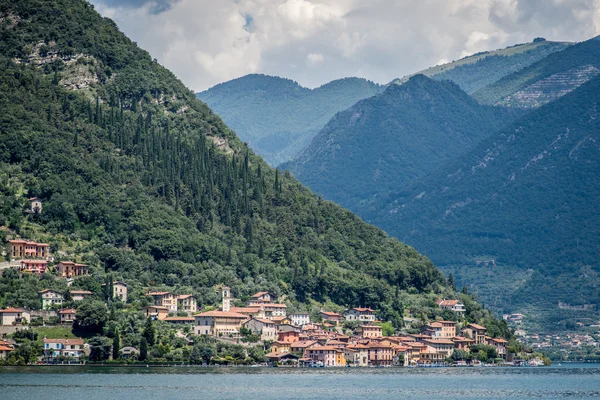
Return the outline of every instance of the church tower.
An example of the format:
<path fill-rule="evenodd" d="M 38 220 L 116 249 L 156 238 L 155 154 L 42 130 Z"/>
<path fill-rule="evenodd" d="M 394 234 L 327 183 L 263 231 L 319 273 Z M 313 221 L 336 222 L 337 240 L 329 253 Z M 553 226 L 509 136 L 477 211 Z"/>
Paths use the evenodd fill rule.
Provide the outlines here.
<path fill-rule="evenodd" d="M 231 311 L 230 310 L 230 288 L 225 286 L 222 289 L 222 311 L 227 312 Z"/>

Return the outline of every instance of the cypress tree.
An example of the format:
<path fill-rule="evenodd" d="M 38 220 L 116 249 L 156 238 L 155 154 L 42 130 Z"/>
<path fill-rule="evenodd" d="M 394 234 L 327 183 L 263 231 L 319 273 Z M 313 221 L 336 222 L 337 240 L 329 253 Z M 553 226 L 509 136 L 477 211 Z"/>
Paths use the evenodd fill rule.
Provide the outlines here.
<path fill-rule="evenodd" d="M 119 329 L 117 328 L 115 331 L 115 335 L 113 339 L 112 352 L 112 356 L 113 360 L 117 360 L 119 357 L 119 350 L 121 345 Z"/>
<path fill-rule="evenodd" d="M 149 317 L 148 316 L 146 323 L 145 328 L 142 335 L 143 337 L 146 341 L 149 346 L 153 346 L 155 343 L 155 333 L 151 318 Z"/>

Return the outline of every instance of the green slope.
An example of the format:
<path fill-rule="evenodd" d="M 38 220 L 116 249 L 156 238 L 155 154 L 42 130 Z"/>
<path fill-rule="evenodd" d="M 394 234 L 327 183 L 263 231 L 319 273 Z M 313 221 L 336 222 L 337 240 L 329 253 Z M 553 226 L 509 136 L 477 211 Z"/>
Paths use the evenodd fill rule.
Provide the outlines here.
<path fill-rule="evenodd" d="M 599 262 L 600 219 L 596 209 L 600 196 L 600 124 L 597 111 L 600 100 L 600 76 L 584 84 L 569 94 L 528 114 L 501 131 L 482 141 L 477 148 L 457 161 L 417 181 L 410 187 L 391 194 L 381 202 L 389 204 L 375 222 L 393 235 L 413 245 L 440 265 L 459 266 L 465 281 L 477 277 L 478 260 L 494 260 L 499 266 L 492 269 L 498 286 L 479 293 L 486 303 L 493 301 L 507 311 L 529 310 L 529 316 L 546 329 L 561 329 L 556 323 L 566 316 L 558 307 L 559 301 L 577 305 L 592 304 L 599 306 L 600 266 Z M 502 265 L 516 266 L 523 272 L 529 270 L 518 283 L 503 271 Z M 506 294 L 506 283 L 514 282 L 514 287 Z"/>
<path fill-rule="evenodd" d="M 489 86 L 506 76 L 521 70 L 553 53 L 562 51 L 571 45 L 571 43 L 538 40 L 533 42 L 511 46 L 503 49 L 478 53 L 456 61 L 432 67 L 416 73 L 424 75 L 436 80 L 450 80 L 457 84 L 466 92 L 470 94 Z M 394 81 L 393 83 L 401 84 L 407 81 L 414 74 Z"/>
<path fill-rule="evenodd" d="M 368 201 L 396 189 L 458 157 L 514 116 L 506 110 L 480 105 L 453 83 L 448 81 L 438 82 L 421 75 L 416 75 L 403 85 L 392 85 L 382 94 L 362 101 L 343 112 L 337 114 L 294 161 L 281 166 L 291 170 L 296 177 L 314 191 L 363 215 Z"/>
<path fill-rule="evenodd" d="M 0 2 L 0 109 L 0 223 L 3 240 L 8 229 L 33 239 L 49 239 L 57 250 L 67 250 L 90 263 L 96 287 L 110 270 L 136 287 L 165 285 L 192 291 L 203 305 L 216 302 L 214 284 L 228 284 L 237 298 L 267 289 L 299 306 L 312 300 L 357 306 L 370 306 L 381 310 L 380 317 L 399 322 L 402 308 L 397 299 L 404 293 L 451 293 L 442 275 L 428 259 L 336 205 L 320 199 L 288 175 L 273 170 L 250 150 L 202 103 L 170 73 L 124 36 L 110 20 L 99 16 L 88 3 L 78 0 Z M 0 297 L 18 305 L 35 303 L 36 292 L 13 294 L 10 288 L 1 288 Z M 23 209 L 27 196 L 38 196 L 44 201 L 44 213 L 24 218 Z"/>
<path fill-rule="evenodd" d="M 207 103 L 239 136 L 245 142 L 271 165 L 275 166 L 294 157 L 298 152 L 305 148 L 313 137 L 336 113 L 349 107 L 360 100 L 374 95 L 382 91 L 383 87 L 366 80 L 357 78 L 347 78 L 334 81 L 313 90 L 302 87 L 295 82 L 288 79 L 263 75 L 253 74 L 218 85 L 206 91 L 197 94 L 198 98 Z"/>
<path fill-rule="evenodd" d="M 485 104 L 497 104 L 520 107 L 536 107 L 547 103 L 573 90 L 583 83 L 600 73 L 600 41 L 597 37 L 569 47 L 563 51 L 557 52 L 531 65 L 473 93 L 474 98 Z"/>

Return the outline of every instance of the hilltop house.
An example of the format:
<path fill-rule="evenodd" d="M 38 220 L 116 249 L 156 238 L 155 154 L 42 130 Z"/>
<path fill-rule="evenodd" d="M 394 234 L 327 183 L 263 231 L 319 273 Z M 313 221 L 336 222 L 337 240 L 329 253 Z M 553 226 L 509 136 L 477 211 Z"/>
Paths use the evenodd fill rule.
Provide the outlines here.
<path fill-rule="evenodd" d="M 334 322 L 337 324 L 341 321 L 342 317 L 340 314 L 334 312 L 324 311 L 319 311 L 319 316 L 323 319 L 321 320 Z"/>
<path fill-rule="evenodd" d="M 149 292 L 147 295 L 153 297 L 153 301 L 155 306 L 164 307 L 168 309 L 168 312 L 173 312 L 173 313 L 177 312 L 178 308 L 178 296 L 170 292 Z"/>
<path fill-rule="evenodd" d="M 30 313 L 26 310 L 22 308 L 7 308 L 0 311 L 0 325 L 6 326 L 15 325 L 19 325 L 26 324 L 31 321 Z"/>
<path fill-rule="evenodd" d="M 462 328 L 461 332 L 465 337 L 473 339 L 475 342 L 475 344 L 486 344 L 486 333 L 487 329 L 485 327 L 475 324 L 469 324 Z"/>
<path fill-rule="evenodd" d="M 88 266 L 84 264 L 77 263 L 70 261 L 60 261 L 55 267 L 59 277 L 68 278 L 79 276 L 88 275 Z"/>
<path fill-rule="evenodd" d="M 265 303 L 269 303 L 273 302 L 273 298 L 269 292 L 259 292 L 251 296 L 250 300 L 248 301 L 248 305 L 259 305 Z"/>
<path fill-rule="evenodd" d="M 57 291 L 50 289 L 45 289 L 37 293 L 39 297 L 42 309 L 46 309 L 50 308 L 55 305 L 61 305 L 63 302 L 63 294 Z"/>
<path fill-rule="evenodd" d="M 92 296 L 94 294 L 90 291 L 86 290 L 72 290 L 69 292 L 71 296 L 73 301 L 80 301 L 84 300 L 84 299 Z"/>
<path fill-rule="evenodd" d="M 146 306 L 148 307 L 143 307 L 141 310 L 147 318 L 148 317 L 149 317 L 155 320 L 163 320 L 168 317 L 169 311 L 167 307 L 157 306 Z"/>
<path fill-rule="evenodd" d="M 441 299 L 443 300 L 438 300 L 437 303 L 443 310 L 449 310 L 454 312 L 462 316 L 466 311 L 466 307 L 458 300 L 451 300 Z"/>
<path fill-rule="evenodd" d="M 76 310 L 72 308 L 67 308 L 69 309 L 63 309 L 58 312 L 58 314 L 60 318 L 60 322 L 63 323 L 72 323 L 75 321 L 76 317 Z"/>
<path fill-rule="evenodd" d="M 35 197 L 33 197 L 28 199 L 29 203 L 30 203 L 30 207 L 29 211 L 34 214 L 41 214 L 42 212 L 42 202 L 39 198 Z"/>
<path fill-rule="evenodd" d="M 370 323 L 375 321 L 375 310 L 368 308 L 353 308 L 346 313 L 345 318 L 348 321 L 355 321 L 366 322 Z"/>
<path fill-rule="evenodd" d="M 189 294 L 177 295 L 177 310 L 185 312 L 189 315 L 197 312 L 197 302 L 195 296 Z"/>
<path fill-rule="evenodd" d="M 33 260 L 28 259 L 20 261 L 20 270 L 22 273 L 31 274 L 41 275 L 47 272 L 48 266 L 48 261 L 44 260 Z"/>
<path fill-rule="evenodd" d="M 39 259 L 48 260 L 50 256 L 49 249 L 49 245 L 45 243 L 40 243 L 19 239 L 11 240 L 9 240 L 7 247 L 9 257 L 13 260 L 26 259 Z"/>

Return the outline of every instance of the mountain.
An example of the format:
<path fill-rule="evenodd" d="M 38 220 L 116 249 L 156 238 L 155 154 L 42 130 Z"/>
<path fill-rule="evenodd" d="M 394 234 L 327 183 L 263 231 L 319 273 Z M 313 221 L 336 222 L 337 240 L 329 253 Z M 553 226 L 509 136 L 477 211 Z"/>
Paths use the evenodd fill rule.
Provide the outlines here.
<path fill-rule="evenodd" d="M 198 98 L 207 103 L 239 136 L 245 142 L 271 165 L 275 166 L 292 158 L 307 145 L 314 136 L 336 113 L 345 109 L 362 99 L 370 97 L 382 91 L 383 87 L 367 80 L 356 78 L 347 78 L 334 81 L 312 90 L 301 86 L 292 80 L 264 75 L 252 74 L 216 86 L 206 91 L 197 94 Z"/>
<path fill-rule="evenodd" d="M 436 80 L 450 80 L 457 84 L 466 92 L 470 94 L 482 89 L 513 73 L 517 72 L 540 60 L 554 53 L 559 52 L 569 47 L 572 43 L 547 41 L 542 38 L 537 38 L 533 42 L 515 45 L 500 50 L 481 52 L 459 60 L 435 66 L 394 81 L 397 84 L 403 84 L 414 75 L 421 74 Z"/>
<path fill-rule="evenodd" d="M 519 71 L 507 76 L 488 86 L 474 92 L 472 97 L 485 104 L 495 104 L 516 107 L 532 108 L 548 103 L 571 91 L 600 73 L 600 36 L 569 47 L 562 51 L 554 53 Z"/>
<path fill-rule="evenodd" d="M 366 202 L 372 198 L 396 189 L 460 156 L 519 112 L 481 105 L 471 98 L 455 84 L 449 81 L 436 81 L 421 75 L 416 75 L 402 85 L 390 85 L 384 93 L 361 101 L 348 109 L 337 114 L 319 133 L 305 150 L 292 162 L 283 164 L 281 168 L 288 168 L 302 182 L 321 195 L 355 211 L 363 211 Z"/>
<path fill-rule="evenodd" d="M 401 325 L 404 307 L 436 317 L 435 297 L 456 295 L 430 260 L 331 202 L 321 200 L 289 175 L 273 169 L 251 152 L 207 106 L 199 101 L 177 78 L 121 33 L 111 20 L 101 17 L 89 3 L 79 0 L 0 2 L 0 109 L 0 238 L 3 242 L 17 235 L 28 239 L 48 241 L 58 258 L 72 258 L 89 263 L 91 276 L 81 281 L 98 288 L 108 274 L 128 282 L 132 307 L 141 307 L 147 300 L 144 295 L 148 287 L 166 287 L 193 293 L 203 306 L 217 303 L 214 285 L 227 284 L 238 299 L 260 290 L 268 290 L 295 309 L 308 309 L 315 304 L 376 307 L 379 317 Z M 0 305 L 20 306 L 37 303 L 37 291 L 16 290 L 13 284 L 0 287 Z M 38 197 L 43 203 L 42 214 L 24 214 L 28 197 Z M 50 285 L 54 280 L 52 276 L 26 280 L 32 285 Z M 482 320 L 490 315 L 473 302 L 474 320 Z"/>
<path fill-rule="evenodd" d="M 410 186 L 389 195 L 389 204 L 375 222 L 393 235 L 409 243 L 458 276 L 459 281 L 472 283 L 480 288 L 480 297 L 488 304 L 494 304 L 500 310 L 525 313 L 527 318 L 541 329 L 556 330 L 564 328 L 565 318 L 597 318 L 600 307 L 600 262 L 600 217 L 595 207 L 600 200 L 600 114 L 600 77 L 595 77 L 555 101 L 540 107 L 479 143 L 476 148 L 456 161 L 416 181 Z"/>

